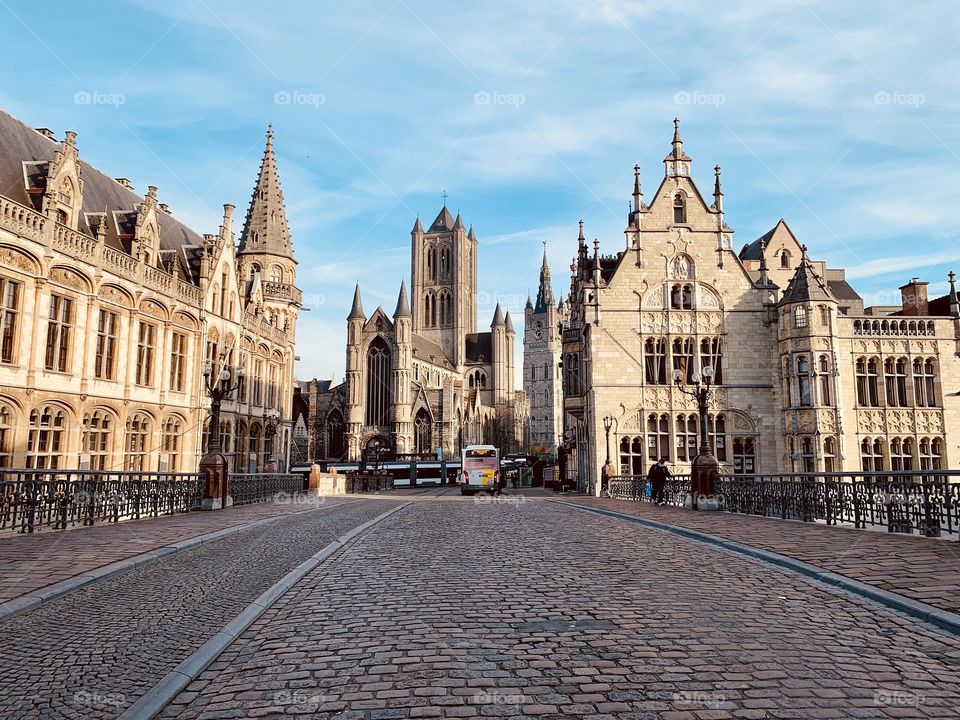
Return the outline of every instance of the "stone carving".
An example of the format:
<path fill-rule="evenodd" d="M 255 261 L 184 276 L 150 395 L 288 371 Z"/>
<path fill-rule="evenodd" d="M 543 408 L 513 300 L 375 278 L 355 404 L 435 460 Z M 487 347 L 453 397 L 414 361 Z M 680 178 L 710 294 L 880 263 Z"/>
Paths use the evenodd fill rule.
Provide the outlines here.
<path fill-rule="evenodd" d="M 808 434 L 814 432 L 816 423 L 815 422 L 815 413 L 811 410 L 803 410 L 799 412 L 798 421 L 798 428 L 800 433 Z"/>
<path fill-rule="evenodd" d="M 675 279 L 691 279 L 693 275 L 692 270 L 692 266 L 689 259 L 684 255 L 679 255 L 672 261 L 672 277 Z"/>
<path fill-rule="evenodd" d="M 167 320 L 167 312 L 160 304 L 150 300 L 144 300 L 141 304 L 139 309 L 141 313 L 162 320 Z"/>
<path fill-rule="evenodd" d="M 77 290 L 81 292 L 85 292 L 89 291 L 89 283 L 82 276 L 75 272 L 65 268 L 58 267 L 52 269 L 50 273 L 50 279 L 54 282 Z"/>
<path fill-rule="evenodd" d="M 857 415 L 858 431 L 862 433 L 878 434 L 885 432 L 884 412 L 881 410 L 859 410 Z"/>
<path fill-rule="evenodd" d="M 132 307 L 131 301 L 128 295 L 117 287 L 110 285 L 104 285 L 99 288 L 98 294 L 101 298 L 125 307 Z"/>
<path fill-rule="evenodd" d="M 36 263 L 26 255 L 11 248 L 5 248 L 0 256 L 0 262 L 7 266 L 32 274 L 36 272 Z"/>
<path fill-rule="evenodd" d="M 185 313 L 181 312 L 176 312 L 173 317 L 173 321 L 185 327 L 196 329 L 197 325 L 196 321 L 192 317 Z M 245 338 L 244 341 L 247 345 L 252 345 L 252 343 L 249 339 Z M 245 346 L 242 342 L 242 347 L 246 347 Z"/>
<path fill-rule="evenodd" d="M 836 418 L 833 410 L 824 410 L 820 412 L 819 422 L 820 430 L 830 435 L 836 431 Z"/>

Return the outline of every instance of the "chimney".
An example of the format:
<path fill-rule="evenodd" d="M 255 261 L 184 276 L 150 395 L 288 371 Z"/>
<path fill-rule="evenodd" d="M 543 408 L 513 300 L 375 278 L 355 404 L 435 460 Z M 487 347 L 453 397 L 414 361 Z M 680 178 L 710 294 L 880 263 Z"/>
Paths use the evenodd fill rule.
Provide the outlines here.
<path fill-rule="evenodd" d="M 920 316 L 924 317 L 929 315 L 928 304 L 928 282 L 922 282 L 917 278 L 912 278 L 908 284 L 900 287 L 902 302 L 902 314 L 906 316 Z"/>
<path fill-rule="evenodd" d="M 171 214 L 170 207 L 165 203 L 159 203 L 158 205 L 160 210 L 165 213 L 170 214 Z"/>
<path fill-rule="evenodd" d="M 120 177 L 122 178 L 115 178 L 115 181 L 122 186 L 128 189 L 133 190 L 133 186 L 130 180 L 126 178 Z"/>
<path fill-rule="evenodd" d="M 36 131 L 51 140 L 55 140 L 55 136 L 52 130 L 48 128 L 35 128 Z"/>

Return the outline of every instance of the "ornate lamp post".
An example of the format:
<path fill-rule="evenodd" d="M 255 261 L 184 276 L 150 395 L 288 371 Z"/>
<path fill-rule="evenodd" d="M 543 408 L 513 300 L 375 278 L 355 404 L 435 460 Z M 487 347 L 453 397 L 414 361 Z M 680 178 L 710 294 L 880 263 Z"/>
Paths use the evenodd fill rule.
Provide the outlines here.
<path fill-rule="evenodd" d="M 613 426 L 614 420 L 612 416 L 608 415 L 603 418 L 603 425 L 605 432 L 606 455 L 605 459 L 604 468 L 601 472 L 601 495 L 603 491 L 603 479 L 606 465 L 610 462 L 611 458 L 610 453 L 610 432 Z"/>
<path fill-rule="evenodd" d="M 211 399 L 210 421 L 207 445 L 205 453 L 200 462 L 200 472 L 205 473 L 207 481 L 202 504 L 202 509 L 219 509 L 229 506 L 230 502 L 228 483 L 229 471 L 227 459 L 222 453 L 220 437 L 220 418 L 221 404 L 239 390 L 243 383 L 245 372 L 242 367 L 237 369 L 235 381 L 230 370 L 223 366 L 224 357 L 221 353 L 219 371 L 209 362 L 205 363 L 203 369 L 204 386 Z"/>
<path fill-rule="evenodd" d="M 711 386 L 713 375 L 713 368 L 707 365 L 701 373 L 694 373 L 692 377 L 695 386 L 692 390 L 685 387 L 682 370 L 674 370 L 673 376 L 677 388 L 683 393 L 695 399 L 698 407 L 700 438 L 699 452 L 692 464 L 689 508 L 705 510 L 718 510 L 718 505 L 715 489 L 714 476 L 719 470 L 719 462 L 711 455 L 708 437 L 708 403 L 711 397 Z"/>

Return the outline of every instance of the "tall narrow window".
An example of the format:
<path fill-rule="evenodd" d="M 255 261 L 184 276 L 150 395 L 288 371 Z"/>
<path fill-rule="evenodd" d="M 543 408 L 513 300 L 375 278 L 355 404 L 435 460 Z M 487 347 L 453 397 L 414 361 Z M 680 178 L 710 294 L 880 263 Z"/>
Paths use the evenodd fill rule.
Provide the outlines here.
<path fill-rule="evenodd" d="M 689 284 L 676 284 L 671 287 L 671 309 L 686 310 L 692 309 L 693 305 L 693 287 Z"/>
<path fill-rule="evenodd" d="M 648 384 L 658 384 L 662 385 L 668 383 L 666 368 L 666 342 L 662 339 L 648 338 L 645 343 L 644 354 L 645 379 Z"/>
<path fill-rule="evenodd" d="M 688 338 L 675 338 L 673 345 L 673 370 L 680 372 L 681 381 L 685 383 L 691 383 L 695 369 L 694 364 L 694 348 L 693 341 Z"/>
<path fill-rule="evenodd" d="M 19 323 L 21 283 L 0 277 L 0 319 L 0 363 L 15 363 L 15 349 Z"/>
<path fill-rule="evenodd" d="M 701 372 L 708 367 L 712 368 L 713 372 L 712 383 L 716 385 L 722 384 L 722 347 L 720 338 L 702 338 L 700 344 L 700 350 Z"/>
<path fill-rule="evenodd" d="M 913 376 L 915 401 L 918 407 L 935 407 L 937 404 L 935 389 L 935 370 L 934 361 L 930 359 L 917 358 L 913 360 Z"/>
<path fill-rule="evenodd" d="M 754 474 L 756 471 L 756 454 L 754 438 L 748 437 L 735 437 L 733 441 L 734 474 Z"/>
<path fill-rule="evenodd" d="M 14 413 L 10 406 L 4 403 L 0 403 L 0 468 L 10 467 L 12 463 L 14 436 L 16 426 L 15 424 Z"/>
<path fill-rule="evenodd" d="M 62 455 L 64 448 L 64 438 L 66 430 L 66 420 L 65 413 L 60 409 L 54 406 L 45 406 L 33 410 L 30 415 L 26 460 L 26 467 L 38 469 L 57 469 L 61 467 Z"/>
<path fill-rule="evenodd" d="M 913 442 L 912 438 L 895 438 L 890 441 L 890 460 L 891 470 L 898 471 L 909 471 L 913 469 Z"/>
<path fill-rule="evenodd" d="M 169 379 L 169 386 L 172 391 L 179 392 L 183 392 L 185 388 L 186 370 L 187 336 L 183 333 L 172 331 L 170 353 L 171 357 Z"/>
<path fill-rule="evenodd" d="M 99 309 L 98 320 L 94 373 L 97 379 L 114 380 L 116 368 L 116 351 L 118 328 L 118 317 L 116 313 L 103 309 Z"/>
<path fill-rule="evenodd" d="M 176 416 L 170 416 L 163 425 L 162 444 L 162 451 L 166 456 L 166 472 L 178 472 L 181 444 L 182 422 L 180 418 Z M 236 472 L 242 472 L 242 465 L 237 465 Z"/>
<path fill-rule="evenodd" d="M 659 417 L 655 414 L 651 414 L 648 418 L 647 429 L 647 438 L 648 456 L 652 461 L 654 458 L 658 459 L 662 457 L 670 460 L 672 456 L 670 445 L 670 427 L 669 416 L 662 413 Z"/>
<path fill-rule="evenodd" d="M 391 387 L 392 379 L 390 350 L 383 338 L 377 337 L 371 344 L 367 357 L 367 374 L 366 425 L 371 426 L 388 426 L 390 422 Z"/>
<path fill-rule="evenodd" d="M 723 414 L 719 414 L 715 416 L 711 415 L 708 419 L 708 428 L 709 440 L 712 452 L 717 459 L 721 461 L 726 461 L 727 457 L 727 447 L 725 431 L 725 418 Z"/>
<path fill-rule="evenodd" d="M 837 446 L 835 438 L 831 437 L 826 437 L 823 441 L 823 447 L 824 469 L 827 472 L 835 472 L 837 469 L 836 464 Z"/>
<path fill-rule="evenodd" d="M 151 386 L 153 382 L 156 342 L 156 336 L 157 326 L 141 321 L 138 327 L 138 339 L 136 372 L 135 383 L 140 386 Z"/>
<path fill-rule="evenodd" d="M 798 404 L 801 406 L 808 406 L 812 405 L 809 361 L 806 355 L 800 355 L 797 360 L 798 388 Z"/>
<path fill-rule="evenodd" d="M 68 354 L 71 338 L 73 315 L 73 301 L 69 298 L 52 293 L 50 301 L 47 330 L 45 356 L 45 369 L 66 373 L 68 365 Z"/>
<path fill-rule="evenodd" d="M 783 249 L 780 254 L 780 267 L 783 269 L 790 269 L 790 264 L 791 256 L 787 249 Z"/>
<path fill-rule="evenodd" d="M 861 357 L 856 360 L 857 399 L 858 405 L 866 407 L 879 407 L 878 381 L 878 363 L 875 357 L 868 359 Z"/>
<path fill-rule="evenodd" d="M 328 415 L 326 426 L 328 439 L 327 452 L 327 457 L 334 459 L 338 459 L 343 456 L 345 447 L 344 438 L 344 424 L 342 415 L 339 411 L 335 410 Z"/>
<path fill-rule="evenodd" d="M 829 358 L 825 355 L 819 356 L 819 391 L 820 395 L 819 402 L 820 405 L 831 405 L 832 401 L 830 367 Z"/>
<path fill-rule="evenodd" d="M 676 422 L 676 434 L 677 460 L 682 462 L 684 461 L 693 460 L 697 453 L 698 421 L 696 415 L 691 415 L 687 417 L 683 415 L 678 415 Z"/>
<path fill-rule="evenodd" d="M 808 324 L 807 309 L 803 306 L 797 306 L 794 310 L 794 324 L 796 328 L 806 328 Z"/>
<path fill-rule="evenodd" d="M 674 196 L 673 207 L 674 224 L 684 224 L 687 222 L 687 218 L 685 198 L 682 193 L 678 193 Z"/>
<path fill-rule="evenodd" d="M 128 471 L 139 472 L 147 469 L 147 457 L 150 450 L 148 441 L 149 433 L 149 419 L 144 413 L 135 413 L 128 419 L 126 426 L 124 469 Z"/>
<path fill-rule="evenodd" d="M 82 450 L 89 455 L 89 466 L 91 470 L 106 470 L 111 445 L 112 419 L 108 413 L 100 410 L 96 410 L 84 416 L 83 427 Z"/>
<path fill-rule="evenodd" d="M 249 470 L 256 473 L 260 465 L 261 441 L 262 433 L 261 426 L 255 422 L 250 428 L 248 451 L 248 464 L 252 465 L 252 469 L 246 467 L 245 471 Z"/>
<path fill-rule="evenodd" d="M 425 409 L 421 409 L 416 415 L 414 422 L 414 438 L 415 452 L 423 454 L 432 452 L 432 423 L 430 417 Z"/>
<path fill-rule="evenodd" d="M 804 437 L 801 442 L 801 463 L 802 471 L 805 472 L 811 473 L 815 471 L 815 456 L 813 442 L 812 438 L 808 437 Z"/>
<path fill-rule="evenodd" d="M 883 441 L 879 438 L 872 440 L 869 438 L 864 438 L 861 442 L 861 463 L 863 472 L 871 472 L 882 471 L 884 467 Z"/>
<path fill-rule="evenodd" d="M 884 364 L 884 376 L 886 395 L 886 405 L 893 407 L 905 407 L 907 404 L 906 379 L 906 358 L 901 358 L 897 359 L 887 358 Z"/>

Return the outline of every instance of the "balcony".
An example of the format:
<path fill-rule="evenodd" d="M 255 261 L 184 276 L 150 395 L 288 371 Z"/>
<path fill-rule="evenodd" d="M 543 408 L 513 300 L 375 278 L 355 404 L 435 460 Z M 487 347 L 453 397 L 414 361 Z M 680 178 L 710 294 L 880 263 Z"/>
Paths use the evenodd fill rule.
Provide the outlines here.
<path fill-rule="evenodd" d="M 263 294 L 266 299 L 275 300 L 282 300 L 297 304 L 301 304 L 302 298 L 302 291 L 294 285 L 278 282 L 268 282 L 263 282 Z"/>

